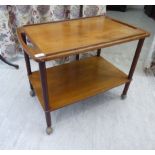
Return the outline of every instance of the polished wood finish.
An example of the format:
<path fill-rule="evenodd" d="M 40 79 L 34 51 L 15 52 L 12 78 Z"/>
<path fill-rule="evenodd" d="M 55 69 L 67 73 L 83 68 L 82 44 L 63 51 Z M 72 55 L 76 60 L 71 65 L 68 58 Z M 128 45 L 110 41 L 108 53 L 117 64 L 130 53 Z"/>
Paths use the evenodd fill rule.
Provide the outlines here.
<path fill-rule="evenodd" d="M 32 74 L 30 61 L 29 56 L 25 51 L 24 53 L 24 57 L 27 71 L 27 74 L 28 76 Z M 27 36 L 23 33 L 22 32 L 21 36 L 24 43 L 27 44 L 26 37 Z M 33 87 L 30 81 L 29 80 L 30 88 L 33 92 Z"/>
<path fill-rule="evenodd" d="M 79 60 L 80 58 L 79 54 L 76 54 L 76 60 Z"/>
<path fill-rule="evenodd" d="M 120 85 L 125 83 L 129 81 L 126 74 L 125 74 L 103 58 L 95 56 L 95 57 L 88 58 L 83 60 L 76 61 L 71 63 L 58 66 L 47 69 L 48 92 L 49 98 L 49 110 L 53 111 L 60 108 L 73 103 L 89 97 L 108 90 L 112 88 Z M 44 109 L 44 102 L 42 94 L 42 88 L 40 82 L 40 78 L 38 70 L 37 72 L 33 72 L 33 74 L 29 76 L 29 78 L 33 85 L 36 93 Z"/>
<path fill-rule="evenodd" d="M 98 49 L 97 52 L 97 56 L 99 57 L 101 53 L 101 49 Z"/>
<path fill-rule="evenodd" d="M 47 78 L 47 74 L 45 62 L 40 62 L 39 65 L 39 71 L 40 75 L 37 77 L 40 79 L 38 79 L 41 83 L 41 91 L 42 91 L 41 93 L 43 104 L 42 104 L 44 108 L 45 112 L 46 121 L 47 125 L 47 127 L 51 127 L 51 117 L 49 109 L 49 104 L 48 89 Z"/>
<path fill-rule="evenodd" d="M 30 62 L 29 57 L 26 52 L 24 52 L 24 56 L 26 65 L 27 73 L 28 75 L 32 74 Z M 26 39 L 26 35 L 23 33 L 21 34 L 23 42 L 26 44 L 27 44 Z"/>
<path fill-rule="evenodd" d="M 125 96 L 127 93 L 128 89 L 130 85 L 130 83 L 131 81 L 136 67 L 140 54 L 144 41 L 144 39 L 140 39 L 137 46 L 133 60 L 131 66 L 128 76 L 129 81 L 126 83 L 123 91 L 122 96 Z"/>
<path fill-rule="evenodd" d="M 92 17 L 62 21 L 53 22 L 41 24 L 28 25 L 17 29 L 18 38 L 24 49 L 30 84 L 32 84 L 36 94 L 45 112 L 47 124 L 47 134 L 51 133 L 51 120 L 50 111 L 53 111 L 73 103 L 105 91 L 123 84 L 126 84 L 122 96 L 123 99 L 126 94 L 128 89 L 140 54 L 145 37 L 149 37 L 149 33 L 141 29 L 136 27 L 108 17 L 100 16 Z M 139 41 L 131 67 L 128 76 L 110 63 L 100 56 L 101 48 L 123 43 L 134 40 L 139 40 Z M 46 61 L 67 56 L 76 54 L 77 61 L 46 69 Z M 81 60 L 79 60 L 79 53 L 87 52 L 91 50 L 97 50 L 97 56 L 92 57 Z M 31 72 L 29 57 L 30 57 L 39 63 L 39 71 Z M 25 36 L 31 40 L 33 47 L 26 46 Z"/>
<path fill-rule="evenodd" d="M 80 8 L 79 17 L 82 17 L 83 15 L 83 5 L 80 5 Z M 76 60 L 79 60 L 80 58 L 79 54 L 76 54 Z"/>
<path fill-rule="evenodd" d="M 86 52 L 92 50 L 110 46 L 121 43 L 139 39 L 144 37 L 149 36 L 149 33 L 141 29 L 129 25 L 116 20 L 114 20 L 108 17 L 102 16 L 95 16 L 97 17 L 84 18 L 73 20 L 50 23 L 40 24 L 35 25 L 25 26 L 17 30 L 18 35 L 21 43 L 26 48 L 22 41 L 21 42 L 20 33 L 23 32 L 25 33 L 34 45 L 33 49 L 27 47 L 26 51 L 31 57 L 37 61 L 45 61 L 66 56 L 79 53 Z M 40 53 L 44 53 L 42 57 L 35 57 L 35 55 Z"/>

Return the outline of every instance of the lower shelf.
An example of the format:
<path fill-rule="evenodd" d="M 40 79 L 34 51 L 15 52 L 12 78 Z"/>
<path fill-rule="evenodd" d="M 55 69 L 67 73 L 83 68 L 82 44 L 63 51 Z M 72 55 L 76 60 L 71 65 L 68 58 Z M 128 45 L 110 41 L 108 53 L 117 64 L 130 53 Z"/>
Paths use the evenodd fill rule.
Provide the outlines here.
<path fill-rule="evenodd" d="M 101 92 L 106 91 L 110 89 L 125 83 L 129 81 L 126 74 L 121 71 L 114 66 L 110 63 L 101 57 L 91 57 L 86 59 L 78 61 L 75 61 L 71 63 L 58 66 L 47 69 L 48 92 L 49 94 L 49 106 L 51 111 L 58 109 L 73 103 L 89 97 L 97 94 Z M 38 71 L 31 73 L 33 74 L 29 76 L 29 78 L 34 88 L 36 95 L 37 95 L 42 106 L 44 109 L 44 103 L 43 101 L 41 85 L 39 73 Z"/>

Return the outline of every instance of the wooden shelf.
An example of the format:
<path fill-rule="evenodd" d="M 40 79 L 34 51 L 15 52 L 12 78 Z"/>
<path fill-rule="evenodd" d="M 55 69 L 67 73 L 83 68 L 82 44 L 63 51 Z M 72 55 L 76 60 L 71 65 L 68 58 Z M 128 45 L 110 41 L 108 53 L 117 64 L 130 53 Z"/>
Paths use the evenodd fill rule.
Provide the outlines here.
<path fill-rule="evenodd" d="M 97 56 L 93 57 L 87 58 L 83 60 L 77 61 L 71 63 L 58 66 L 47 69 L 47 79 L 48 83 L 49 99 L 49 105 L 50 111 L 52 111 L 73 103 L 105 91 L 125 83 L 129 81 L 126 74 L 121 71 L 114 66 L 110 63 L 101 57 L 95 57 Z M 38 71 L 31 73 L 33 74 L 29 76 L 29 78 L 34 88 L 36 95 L 37 95 L 42 106 L 44 108 L 42 93 L 42 90 L 40 82 L 40 76 Z"/>

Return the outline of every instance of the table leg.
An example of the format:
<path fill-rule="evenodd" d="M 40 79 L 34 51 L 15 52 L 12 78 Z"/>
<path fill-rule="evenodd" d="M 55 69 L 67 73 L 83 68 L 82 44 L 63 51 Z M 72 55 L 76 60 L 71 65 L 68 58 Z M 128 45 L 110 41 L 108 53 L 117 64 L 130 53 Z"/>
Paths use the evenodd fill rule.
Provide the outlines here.
<path fill-rule="evenodd" d="M 28 76 L 32 74 L 30 60 L 28 55 L 24 50 L 24 55 L 26 66 Z M 32 97 L 35 96 L 35 93 L 32 85 L 29 79 L 30 89 L 31 89 L 30 94 Z M 22 38 L 25 43 L 26 43 L 26 37 L 24 33 L 22 33 Z"/>
<path fill-rule="evenodd" d="M 101 49 L 98 49 L 97 52 L 97 56 L 99 57 L 101 53 Z"/>
<path fill-rule="evenodd" d="M 130 81 L 126 83 L 122 94 L 121 97 L 123 99 L 125 99 L 127 94 L 127 92 L 129 88 L 132 78 L 133 75 L 138 61 L 138 59 L 140 55 L 141 50 L 145 39 L 140 39 L 137 46 L 134 57 L 132 63 L 128 76 L 128 78 Z"/>
<path fill-rule="evenodd" d="M 49 109 L 49 105 L 48 90 L 47 78 L 46 67 L 45 62 L 39 62 L 40 79 L 41 81 L 42 89 L 42 93 L 44 101 L 45 116 L 46 118 L 47 127 L 46 132 L 47 134 L 51 134 L 52 133 L 51 122 L 51 117 Z"/>
<path fill-rule="evenodd" d="M 101 49 L 98 49 L 97 52 L 97 56 L 99 57 L 101 53 Z M 79 54 L 76 54 L 76 60 L 79 60 Z"/>
<path fill-rule="evenodd" d="M 83 15 L 83 5 L 80 5 L 79 17 L 82 17 Z M 79 54 L 76 54 L 76 60 L 77 60 L 81 59 L 79 58 Z"/>
<path fill-rule="evenodd" d="M 76 54 L 76 60 L 79 60 L 79 54 Z"/>

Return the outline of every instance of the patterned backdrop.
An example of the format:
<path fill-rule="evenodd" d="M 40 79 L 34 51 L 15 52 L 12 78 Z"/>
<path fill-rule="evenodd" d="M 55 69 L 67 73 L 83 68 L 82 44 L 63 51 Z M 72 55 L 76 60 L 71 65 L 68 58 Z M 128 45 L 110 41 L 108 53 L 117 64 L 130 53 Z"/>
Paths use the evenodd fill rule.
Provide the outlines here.
<path fill-rule="evenodd" d="M 19 54 L 18 53 L 22 52 L 22 49 L 18 41 L 16 33 L 16 28 L 18 27 L 26 24 L 39 23 L 51 21 L 63 20 L 68 19 L 78 18 L 80 14 L 80 6 L 78 5 L 27 5 L 12 5 L 10 6 L 0 6 L 0 53 L 6 58 L 11 58 L 15 57 Z M 88 6 L 90 5 L 84 5 L 83 8 L 82 15 L 83 17 L 90 16 L 100 15 L 104 15 L 106 11 L 106 6 L 104 5 L 94 5 Z"/>

